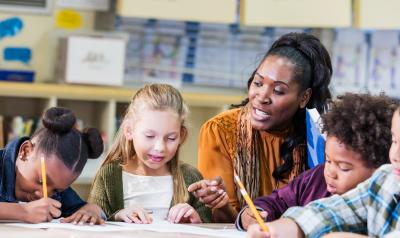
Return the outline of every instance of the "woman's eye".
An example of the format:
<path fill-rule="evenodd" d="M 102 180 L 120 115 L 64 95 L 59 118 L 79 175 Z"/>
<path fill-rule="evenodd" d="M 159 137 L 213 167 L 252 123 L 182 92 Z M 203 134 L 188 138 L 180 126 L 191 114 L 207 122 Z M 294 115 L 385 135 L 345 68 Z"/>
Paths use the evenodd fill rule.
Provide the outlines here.
<path fill-rule="evenodd" d="M 154 136 L 152 135 L 145 135 L 147 139 L 148 138 L 154 138 Z"/>
<path fill-rule="evenodd" d="M 274 93 L 278 95 L 282 95 L 285 93 L 283 91 L 276 89 L 274 89 Z"/>
<path fill-rule="evenodd" d="M 177 138 L 168 138 L 168 140 L 173 141 L 177 140 L 175 139 Z"/>
<path fill-rule="evenodd" d="M 254 80 L 253 83 L 255 86 L 260 87 L 261 86 L 261 82 L 260 82 L 256 80 Z"/>

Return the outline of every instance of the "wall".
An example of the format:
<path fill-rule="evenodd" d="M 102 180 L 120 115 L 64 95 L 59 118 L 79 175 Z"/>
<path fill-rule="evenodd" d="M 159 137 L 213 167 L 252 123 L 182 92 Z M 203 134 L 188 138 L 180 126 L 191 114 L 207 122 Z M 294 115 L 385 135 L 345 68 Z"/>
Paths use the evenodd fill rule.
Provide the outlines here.
<path fill-rule="evenodd" d="M 21 62 L 5 62 L 3 57 L 0 57 L 0 69 L 6 69 L 34 70 L 36 72 L 35 81 L 40 82 L 45 81 L 54 80 L 53 74 L 55 51 L 56 53 L 57 39 L 58 35 L 75 33 L 73 32 L 85 31 L 94 29 L 94 22 L 95 16 L 94 12 L 86 11 L 76 11 L 82 18 L 82 26 L 75 30 L 67 30 L 58 28 L 55 26 L 57 10 L 57 4 L 53 4 L 53 10 L 50 14 L 12 13 L 0 12 L 0 22 L 11 17 L 18 17 L 22 19 L 24 26 L 21 32 L 12 37 L 6 37 L 0 40 L 0 51 L 2 55 L 5 47 L 27 47 L 32 49 L 32 59 L 30 63 L 26 65 Z"/>

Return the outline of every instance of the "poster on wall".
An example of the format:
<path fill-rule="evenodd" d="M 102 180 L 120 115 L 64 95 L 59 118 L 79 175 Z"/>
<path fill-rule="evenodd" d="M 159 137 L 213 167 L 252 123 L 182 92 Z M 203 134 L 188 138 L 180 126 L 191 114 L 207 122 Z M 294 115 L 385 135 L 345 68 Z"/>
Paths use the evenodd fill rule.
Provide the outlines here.
<path fill-rule="evenodd" d="M 335 93 L 354 92 L 361 92 L 366 90 L 366 83 L 367 57 L 368 45 L 363 31 L 355 29 L 342 29 L 336 31 L 336 35 L 333 47 L 332 60 L 333 68 L 332 83 Z"/>
<path fill-rule="evenodd" d="M 369 62 L 368 83 L 368 89 L 373 93 L 380 94 L 378 93 L 385 92 L 388 96 L 398 97 L 400 77 L 398 70 L 400 69 L 400 56 L 399 33 L 396 31 L 376 31 L 371 34 L 371 45 Z"/>

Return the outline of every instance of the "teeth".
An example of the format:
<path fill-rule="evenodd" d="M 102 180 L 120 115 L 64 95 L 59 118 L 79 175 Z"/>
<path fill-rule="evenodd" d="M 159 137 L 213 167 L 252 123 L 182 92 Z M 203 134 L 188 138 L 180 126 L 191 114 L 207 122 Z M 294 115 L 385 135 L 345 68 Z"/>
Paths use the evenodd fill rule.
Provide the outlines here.
<path fill-rule="evenodd" d="M 262 111 L 258 109 L 255 110 L 255 111 L 257 115 L 262 116 L 264 116 L 269 115 L 267 113 Z"/>

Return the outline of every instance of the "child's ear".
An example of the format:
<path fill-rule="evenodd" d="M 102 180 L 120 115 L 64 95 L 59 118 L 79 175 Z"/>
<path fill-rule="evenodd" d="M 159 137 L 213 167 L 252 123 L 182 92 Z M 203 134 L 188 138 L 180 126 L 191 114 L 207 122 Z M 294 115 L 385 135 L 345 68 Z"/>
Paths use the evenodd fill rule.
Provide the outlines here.
<path fill-rule="evenodd" d="M 310 99 L 312 94 L 312 90 L 311 88 L 307 88 L 302 94 L 303 94 L 301 97 L 300 104 L 300 108 L 305 108 Z"/>
<path fill-rule="evenodd" d="M 133 130 L 131 124 L 126 121 L 125 120 L 122 124 L 123 133 L 126 139 L 129 140 L 133 140 Z"/>
<path fill-rule="evenodd" d="M 29 140 L 25 140 L 21 145 L 19 149 L 18 156 L 17 160 L 18 159 L 19 159 L 23 161 L 26 161 L 28 157 L 29 154 L 33 151 L 34 147 L 33 143 Z"/>
<path fill-rule="evenodd" d="M 188 132 L 187 134 L 187 128 L 184 126 L 182 126 L 180 134 L 180 144 L 182 144 L 185 140 L 187 136 Z"/>

